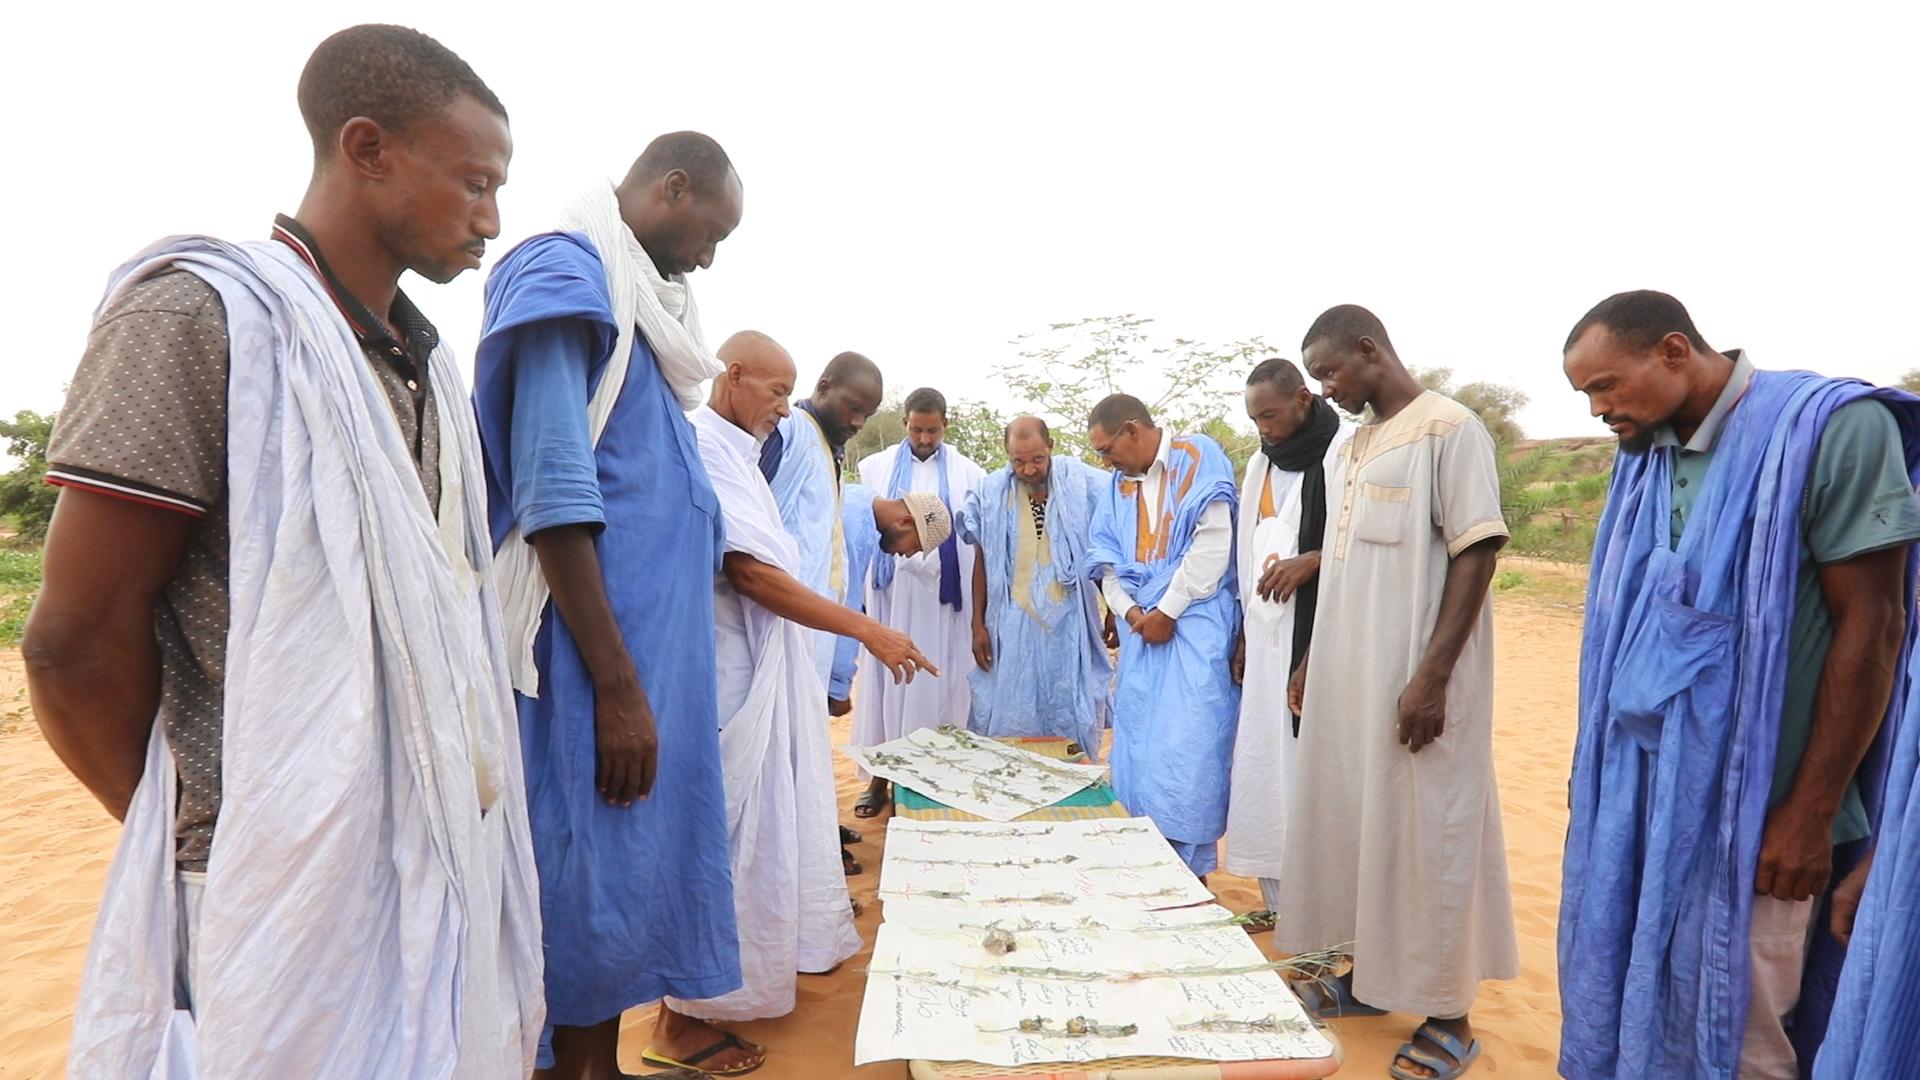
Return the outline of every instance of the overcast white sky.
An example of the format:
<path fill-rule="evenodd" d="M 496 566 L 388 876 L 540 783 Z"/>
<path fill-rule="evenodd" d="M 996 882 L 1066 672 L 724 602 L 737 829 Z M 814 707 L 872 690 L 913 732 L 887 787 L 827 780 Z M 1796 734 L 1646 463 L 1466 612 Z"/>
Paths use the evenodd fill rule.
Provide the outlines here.
<path fill-rule="evenodd" d="M 399 21 L 431 33 L 466 58 L 508 105 L 516 144 L 501 244 L 544 229 L 554 206 L 592 178 L 619 173 L 653 134 L 696 127 L 725 144 L 747 184 L 745 221 L 696 283 L 710 341 L 750 325 L 786 342 L 808 380 L 834 351 L 858 348 L 883 365 L 892 393 L 931 383 L 954 397 L 1002 398 L 990 376 L 1015 334 L 1083 316 L 1128 312 L 1154 317 L 1165 333 L 1221 342 L 1260 333 L 1290 358 L 1311 318 L 1331 303 L 1363 302 L 1382 316 L 1407 362 L 1519 385 L 1533 400 L 1521 417 L 1530 435 L 1605 434 L 1558 372 L 1564 332 L 1593 302 L 1621 288 L 1662 287 L 1686 301 L 1711 344 L 1750 347 L 1759 363 L 1890 381 L 1920 362 L 1912 331 L 1918 296 L 1920 21 L 1914 4 L 1130 4 L 622 5 L 396 3 L 35 5 L 10 15 L 0 79 L 8 120 L 6 257 L 0 263 L 12 348 L 0 367 L 0 410 L 57 407 L 108 271 L 147 242 L 176 231 L 254 238 L 299 202 L 311 159 L 293 93 L 304 58 L 327 33 L 359 21 Z M 408 289 L 464 355 L 477 335 L 481 278 L 474 273 L 447 287 L 410 280 Z"/>

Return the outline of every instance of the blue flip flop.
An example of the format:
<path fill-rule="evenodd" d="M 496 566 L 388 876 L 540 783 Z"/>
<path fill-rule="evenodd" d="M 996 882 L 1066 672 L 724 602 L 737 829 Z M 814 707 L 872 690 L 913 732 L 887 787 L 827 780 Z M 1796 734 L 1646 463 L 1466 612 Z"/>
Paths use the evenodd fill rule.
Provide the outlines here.
<path fill-rule="evenodd" d="M 1450 1063 L 1416 1047 L 1411 1040 L 1401 1046 L 1396 1054 L 1434 1071 L 1434 1077 L 1426 1077 L 1404 1070 L 1396 1061 L 1389 1064 L 1389 1074 L 1396 1080 L 1458 1080 L 1480 1056 L 1481 1046 L 1477 1038 L 1463 1045 L 1456 1036 L 1429 1021 L 1423 1023 L 1416 1030 L 1416 1036 L 1424 1036 L 1454 1058 Z"/>
<path fill-rule="evenodd" d="M 1304 983 L 1297 986 L 1303 1003 L 1319 1020 L 1379 1016 L 1387 1014 L 1385 1010 L 1360 1002 L 1353 997 L 1349 979 L 1339 978 Z"/>

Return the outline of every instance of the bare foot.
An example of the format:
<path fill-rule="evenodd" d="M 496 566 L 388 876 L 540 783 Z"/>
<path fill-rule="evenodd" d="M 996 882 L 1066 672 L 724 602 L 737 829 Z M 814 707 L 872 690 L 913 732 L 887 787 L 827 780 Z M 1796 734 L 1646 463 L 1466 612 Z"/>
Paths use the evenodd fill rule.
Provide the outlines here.
<path fill-rule="evenodd" d="M 1462 1017 L 1448 1021 L 1430 1017 L 1426 1023 L 1443 1030 L 1457 1039 L 1461 1045 L 1471 1047 L 1474 1039 L 1468 1017 Z M 1416 1031 L 1410 1041 L 1415 1048 L 1444 1062 L 1459 1064 L 1453 1053 L 1429 1039 L 1425 1034 Z M 1435 1077 L 1439 1075 L 1435 1070 L 1403 1056 L 1396 1056 L 1395 1064 L 1408 1075 L 1420 1077 Z"/>
<path fill-rule="evenodd" d="M 660 1008 L 650 1043 L 650 1049 L 655 1055 L 676 1061 L 688 1062 L 690 1058 L 727 1039 L 730 1034 L 704 1021 L 682 1015 L 662 1004 Z M 728 1072 L 756 1066 L 766 1060 L 766 1049 L 742 1039 L 737 1046 L 730 1046 L 696 1063 L 703 1071 Z"/>

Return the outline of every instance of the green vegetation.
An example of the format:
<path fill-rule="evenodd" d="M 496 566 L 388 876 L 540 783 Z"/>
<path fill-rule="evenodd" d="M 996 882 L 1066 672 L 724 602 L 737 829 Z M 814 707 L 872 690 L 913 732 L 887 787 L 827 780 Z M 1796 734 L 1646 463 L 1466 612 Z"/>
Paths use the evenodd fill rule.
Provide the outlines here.
<path fill-rule="evenodd" d="M 1525 572 L 1515 569 L 1502 569 L 1495 574 L 1492 584 L 1495 592 L 1506 592 L 1523 586 L 1529 583 L 1530 579 Z"/>
<path fill-rule="evenodd" d="M 47 446 L 54 419 L 53 415 L 22 410 L 10 421 L 0 420 L 0 440 L 5 440 L 8 455 L 17 463 L 13 469 L 0 476 L 0 515 L 19 539 L 37 544 L 45 535 L 52 513 L 57 491 L 44 483 Z"/>
<path fill-rule="evenodd" d="M 0 548 L 0 646 L 11 647 L 18 645 L 41 580 L 41 556 L 37 550 L 28 550 Z"/>
<path fill-rule="evenodd" d="M 0 603 L 0 648 L 17 646 L 41 582 L 40 542 L 44 539 L 58 492 L 44 482 L 47 443 L 52 429 L 53 415 L 22 410 L 10 421 L 0 421 L 0 436 L 15 466 L 0 476 Z"/>

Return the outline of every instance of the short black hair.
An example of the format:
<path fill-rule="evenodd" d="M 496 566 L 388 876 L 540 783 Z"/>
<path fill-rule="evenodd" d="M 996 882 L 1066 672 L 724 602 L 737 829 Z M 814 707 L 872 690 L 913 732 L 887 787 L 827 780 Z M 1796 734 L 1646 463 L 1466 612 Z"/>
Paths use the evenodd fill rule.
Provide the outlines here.
<path fill-rule="evenodd" d="M 1683 334 L 1697 351 L 1708 352 L 1712 351 L 1696 328 L 1685 306 L 1672 295 L 1652 290 L 1638 290 L 1615 294 L 1600 302 L 1576 323 L 1563 346 L 1563 354 L 1570 351 L 1582 336 L 1595 325 L 1605 326 L 1624 347 L 1637 352 L 1648 352 L 1669 334 L 1676 332 Z"/>
<path fill-rule="evenodd" d="M 843 351 L 832 358 L 825 367 L 819 379 L 832 387 L 844 386 L 864 379 L 870 379 L 884 392 L 883 376 L 877 365 L 861 353 L 850 351 Z"/>
<path fill-rule="evenodd" d="M 1051 444 L 1052 438 L 1049 428 L 1045 420 L 1037 416 L 1026 415 L 1017 417 L 1006 425 L 1003 435 L 1003 443 L 1010 443 L 1015 427 L 1026 426 L 1032 426 L 1036 427 L 1041 438 Z"/>
<path fill-rule="evenodd" d="M 1274 357 L 1261 361 L 1250 373 L 1246 383 L 1249 387 L 1262 383 L 1270 383 L 1284 393 L 1291 393 L 1305 387 L 1305 383 L 1301 374 L 1294 364 L 1283 358 Z"/>
<path fill-rule="evenodd" d="M 340 129 L 354 117 L 367 117 L 389 130 L 404 133 L 421 119 L 441 111 L 465 94 L 505 120 L 508 116 L 501 102 L 464 60 L 436 40 L 416 30 L 395 25 L 365 24 L 339 31 L 322 42 L 311 55 L 298 81 L 298 105 L 313 144 L 316 164 L 329 160 L 337 148 Z"/>
<path fill-rule="evenodd" d="M 947 418 L 947 401 L 940 392 L 931 388 L 922 387 L 915 390 L 906 397 L 903 410 L 905 414 L 922 413 L 938 414 L 943 420 Z"/>
<path fill-rule="evenodd" d="M 1099 427 L 1109 433 L 1117 433 L 1122 425 L 1130 421 L 1150 427 L 1154 425 L 1149 409 L 1141 400 L 1130 395 L 1117 393 L 1100 400 L 1090 411 L 1088 421 L 1089 427 Z"/>
<path fill-rule="evenodd" d="M 629 170 L 628 180 L 643 183 L 654 181 L 675 170 L 685 172 L 696 191 L 711 191 L 721 186 L 734 169 L 729 157 L 717 141 L 701 132 L 680 131 L 659 136 L 648 145 Z"/>
<path fill-rule="evenodd" d="M 1397 356 L 1380 319 L 1369 310 L 1359 305 L 1343 304 L 1328 309 L 1317 318 L 1303 338 L 1301 348 L 1303 353 L 1318 342 L 1327 341 L 1342 352 L 1354 349 L 1362 337 L 1370 338 L 1384 352 Z"/>

